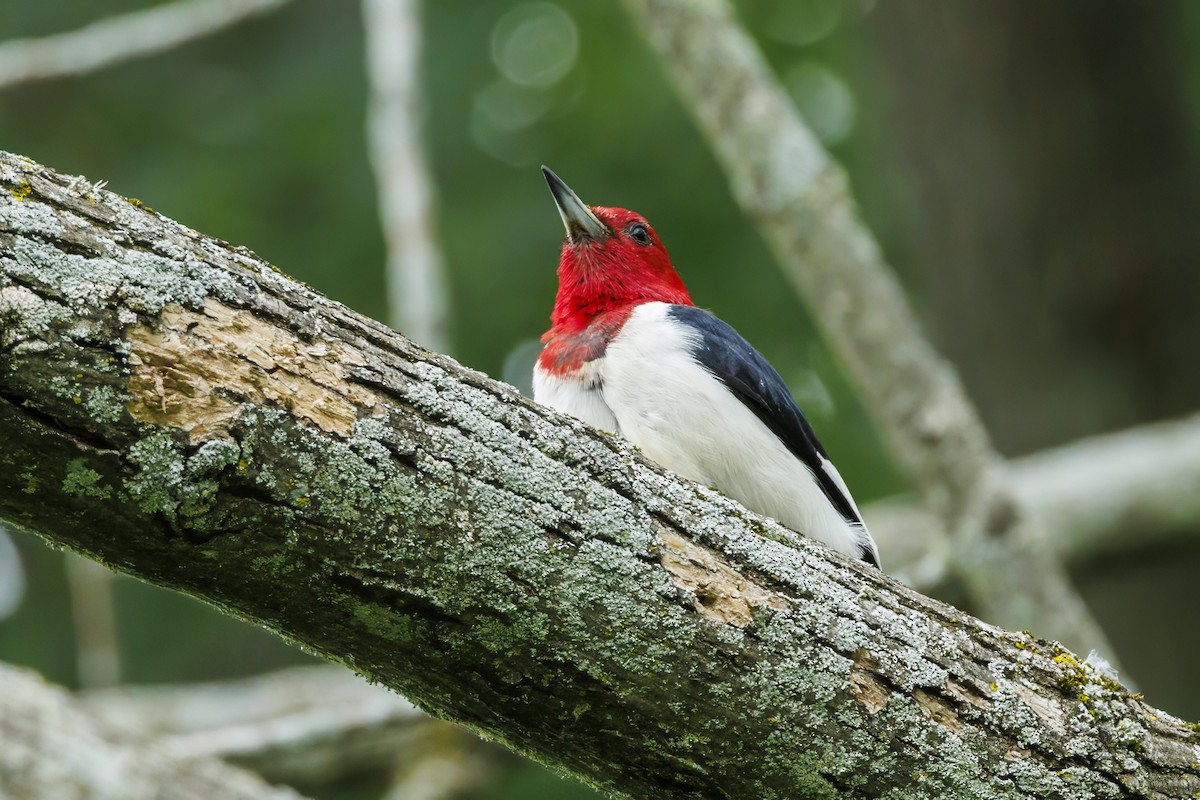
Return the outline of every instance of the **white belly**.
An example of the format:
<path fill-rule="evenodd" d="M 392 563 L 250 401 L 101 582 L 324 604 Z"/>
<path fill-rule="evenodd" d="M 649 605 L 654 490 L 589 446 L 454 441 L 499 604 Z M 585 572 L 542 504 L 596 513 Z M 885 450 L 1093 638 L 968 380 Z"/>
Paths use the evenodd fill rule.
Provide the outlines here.
<path fill-rule="evenodd" d="M 599 373 L 599 360 L 585 364 L 578 370 L 566 376 L 552 374 L 538 365 L 534 366 L 533 387 L 534 398 L 537 402 L 573 416 L 596 428 L 614 433 L 621 433 L 617 420 L 603 398 L 601 392 L 601 379 Z"/>

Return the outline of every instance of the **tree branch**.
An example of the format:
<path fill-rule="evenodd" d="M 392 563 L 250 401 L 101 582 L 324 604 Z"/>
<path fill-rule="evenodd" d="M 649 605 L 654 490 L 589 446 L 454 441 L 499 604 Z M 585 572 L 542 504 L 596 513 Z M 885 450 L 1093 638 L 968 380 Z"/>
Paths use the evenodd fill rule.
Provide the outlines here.
<path fill-rule="evenodd" d="M 368 141 L 378 189 L 380 213 L 387 250 L 386 274 L 390 325 L 421 345 L 437 351 L 446 351 L 448 298 L 442 255 L 438 246 L 433 215 L 434 193 L 422 149 L 422 129 L 425 117 L 421 99 L 421 32 L 418 0 L 362 0 L 370 91 L 368 115 Z"/>
<path fill-rule="evenodd" d="M 132 743 L 116 736 L 75 704 L 65 690 L 49 685 L 36 674 L 0 663 L 0 797 L 15 798 L 89 797 L 101 800 L 155 800 L 162 798 L 228 798 L 232 800 L 299 800 L 301 796 L 289 789 L 269 786 L 255 775 L 213 759 L 180 758 L 153 744 Z"/>
<path fill-rule="evenodd" d="M 1076 646 L 1099 649 L 1114 660 L 1116 654 L 1056 560 L 1041 546 L 1003 480 L 1005 468 L 951 366 L 938 355 L 920 330 L 902 287 L 885 261 L 873 236 L 857 216 L 845 173 L 827 154 L 797 112 L 726 0 L 625 0 L 634 22 L 657 53 L 728 177 L 735 199 L 757 226 L 851 376 L 899 466 L 906 471 L 925 504 L 953 535 L 949 552 L 979 613 L 1021 628 L 1039 627 L 1048 634 Z"/>
<path fill-rule="evenodd" d="M 87 688 L 98 688 L 117 684 L 120 679 L 121 667 L 117 620 L 113 589 L 114 573 L 91 560 L 67 552 L 63 558 L 71 604 L 71 611 L 75 637 L 76 676 L 80 686 Z"/>
<path fill-rule="evenodd" d="M 343 667 L 296 667 L 246 679 L 182 686 L 120 687 L 86 692 L 79 697 L 83 708 L 128 738 L 155 738 L 163 749 L 180 757 L 199 758 L 217 757 L 234 761 L 272 779 L 294 784 L 330 784 L 345 775 L 361 769 L 385 769 L 410 760 L 413 741 L 434 726 L 447 725 L 424 714 L 403 698 L 381 687 L 370 685 Z"/>
<path fill-rule="evenodd" d="M 100 20 L 77 30 L 43 38 L 15 39 L 0 44 L 0 87 L 31 81 L 65 77 L 89 72 L 131 59 L 155 54 L 223 29 L 246 18 L 271 11 L 285 4 L 289 0 L 176 0 L 169 3 Z"/>
<path fill-rule="evenodd" d="M 1055 644 L 980 623 L 646 462 L 628 444 L 533 404 L 510 388 L 431 353 L 283 276 L 248 251 L 227 246 L 98 189 L 81 198 L 66 178 L 19 157 L 0 155 L 0 440 L 0 518 L 151 581 L 192 593 L 390 686 L 431 710 L 623 797 L 874 797 L 903 790 L 909 797 L 1183 797 L 1200 790 L 1195 734 L 1189 726 L 1147 705 Z"/>
<path fill-rule="evenodd" d="M 1035 532 L 1043 536 L 1045 546 L 1065 563 L 1076 563 L 1108 555 L 1129 554 L 1140 549 L 1195 542 L 1200 525 L 1200 416 L 1139 426 L 1119 432 L 1097 436 L 1013 460 L 1008 474 L 1012 493 L 1038 523 Z M 882 551 L 890 554 L 889 571 L 911 585 L 929 587 L 942 580 L 949 568 L 945 533 L 936 517 L 917 508 L 893 501 L 883 501 L 864 508 L 868 524 Z"/>

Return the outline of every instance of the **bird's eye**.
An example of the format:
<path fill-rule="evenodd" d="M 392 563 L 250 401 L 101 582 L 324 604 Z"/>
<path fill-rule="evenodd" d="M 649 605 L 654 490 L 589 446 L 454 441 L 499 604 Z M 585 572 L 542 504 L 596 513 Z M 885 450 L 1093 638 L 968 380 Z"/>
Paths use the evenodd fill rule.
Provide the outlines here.
<path fill-rule="evenodd" d="M 641 223 L 633 223 L 628 229 L 628 234 L 634 241 L 643 246 L 649 246 L 651 242 L 650 234 L 646 226 Z"/>

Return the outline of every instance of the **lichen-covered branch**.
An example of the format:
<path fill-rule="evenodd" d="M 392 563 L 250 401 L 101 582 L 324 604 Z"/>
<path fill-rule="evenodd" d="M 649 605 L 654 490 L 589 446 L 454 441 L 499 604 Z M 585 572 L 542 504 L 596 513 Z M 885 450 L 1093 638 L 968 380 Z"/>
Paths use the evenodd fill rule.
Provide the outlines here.
<path fill-rule="evenodd" d="M 1003 481 L 1004 466 L 956 376 L 921 332 L 903 290 L 870 231 L 858 217 L 845 174 L 803 122 L 726 0 L 625 0 L 631 16 L 659 57 L 730 181 L 734 197 L 756 225 L 849 372 L 899 466 L 906 471 L 924 502 L 954 536 L 946 549 L 978 612 L 1014 627 L 1037 628 L 1076 646 L 1095 648 L 1116 659 L 1110 644 L 1058 563 L 1040 543 Z"/>
<path fill-rule="evenodd" d="M 425 708 L 624 797 L 702 798 L 903 797 L 1184 797 L 1200 790 L 1195 733 L 1053 643 L 981 623 L 646 462 L 626 443 L 535 405 L 510 388 L 433 353 L 290 280 L 249 252 L 196 233 L 105 191 L 71 189 L 71 181 L 18 156 L 0 155 L 0 440 L 0 518 L 146 579 L 196 595 L 399 691 Z"/>
<path fill-rule="evenodd" d="M 232 800 L 301 800 L 301 796 L 290 789 L 270 786 L 253 774 L 213 759 L 180 757 L 153 743 L 117 735 L 76 703 L 66 691 L 49 684 L 33 673 L 0 663 L 0 798 L 66 798 L 85 797 L 97 800 L 206 800 L 217 797 Z"/>

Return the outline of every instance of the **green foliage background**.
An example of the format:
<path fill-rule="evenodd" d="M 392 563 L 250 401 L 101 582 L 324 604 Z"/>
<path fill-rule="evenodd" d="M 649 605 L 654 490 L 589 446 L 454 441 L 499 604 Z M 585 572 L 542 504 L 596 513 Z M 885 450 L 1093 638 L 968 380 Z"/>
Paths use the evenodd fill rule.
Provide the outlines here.
<path fill-rule="evenodd" d="M 738 8 L 799 104 L 849 170 L 864 211 L 938 344 L 958 364 L 1002 451 L 1014 454 L 1200 407 L 1199 268 L 1200 6 L 1177 0 L 1148 5 L 1121 0 L 979 4 L 853 0 L 743 1 Z M 499 378 L 509 355 L 541 334 L 552 301 L 561 227 L 537 166 L 548 163 L 590 203 L 636 208 L 652 220 L 699 304 L 714 309 L 756 344 L 788 380 L 861 502 L 904 490 L 847 383 L 755 232 L 729 198 L 723 176 L 619 4 L 597 0 L 558 1 L 578 35 L 578 51 L 561 78 L 534 89 L 507 82 L 495 55 L 506 15 L 544 13 L 546 4 L 474 0 L 436 0 L 424 4 L 427 139 L 438 195 L 438 231 L 449 269 L 454 357 Z M 296 0 L 284 9 L 167 53 L 79 77 L 0 89 L 0 147 L 96 181 L 197 229 L 249 247 L 290 274 L 368 315 L 385 318 L 381 239 L 364 132 L 366 89 L 359 5 L 331 0 Z M 1200 717 L 1200 696 L 1190 678 L 1200 647 L 1170 621 L 1193 607 L 1200 557 L 1195 550 L 1086 564 L 1075 575 L 1151 702 L 1185 716 Z M 126 580 L 117 584 L 125 677 L 134 682 L 192 681 L 246 675 L 305 659 L 272 638 L 179 596 Z M 23 535 L 17 539 L 31 584 L 23 606 L 0 626 L 0 659 L 34 666 L 56 681 L 75 685 L 71 624 L 60 557 Z M 0 0 L 0 39 L 52 34 L 147 4 L 144 0 Z M 591 793 L 533 767 L 510 767 L 477 797 L 591 797 Z"/>

